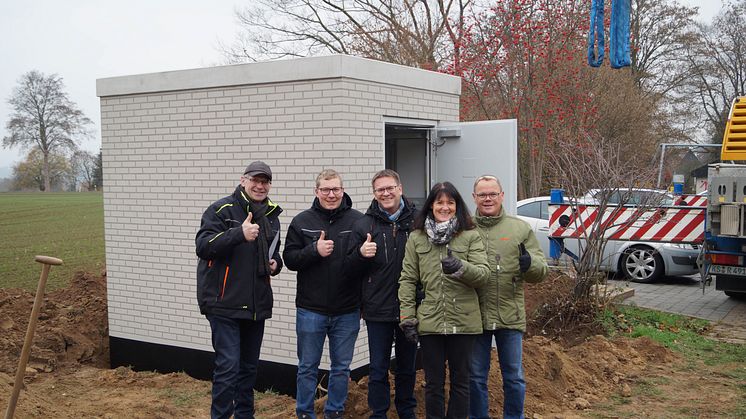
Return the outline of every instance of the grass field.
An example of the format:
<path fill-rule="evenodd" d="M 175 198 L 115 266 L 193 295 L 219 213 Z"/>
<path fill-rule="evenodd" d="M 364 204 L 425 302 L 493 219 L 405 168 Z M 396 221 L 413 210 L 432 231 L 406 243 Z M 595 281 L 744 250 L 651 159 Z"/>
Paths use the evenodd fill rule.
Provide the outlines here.
<path fill-rule="evenodd" d="M 63 259 L 64 265 L 52 267 L 46 289 L 51 290 L 66 286 L 77 271 L 85 271 L 99 276 L 105 265 L 103 197 L 101 193 L 0 193 L 0 288 L 24 288 L 30 290 L 36 290 L 42 266 L 34 261 L 34 255 L 45 255 Z"/>

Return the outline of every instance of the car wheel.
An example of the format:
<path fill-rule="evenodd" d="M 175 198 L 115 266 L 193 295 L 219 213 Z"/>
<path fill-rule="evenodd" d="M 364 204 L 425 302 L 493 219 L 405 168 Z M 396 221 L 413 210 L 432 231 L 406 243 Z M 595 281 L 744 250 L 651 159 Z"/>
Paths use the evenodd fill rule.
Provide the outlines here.
<path fill-rule="evenodd" d="M 656 250 L 646 246 L 632 246 L 624 251 L 620 264 L 621 271 L 627 279 L 634 282 L 645 283 L 653 282 L 662 276 L 664 269 L 663 260 Z"/>

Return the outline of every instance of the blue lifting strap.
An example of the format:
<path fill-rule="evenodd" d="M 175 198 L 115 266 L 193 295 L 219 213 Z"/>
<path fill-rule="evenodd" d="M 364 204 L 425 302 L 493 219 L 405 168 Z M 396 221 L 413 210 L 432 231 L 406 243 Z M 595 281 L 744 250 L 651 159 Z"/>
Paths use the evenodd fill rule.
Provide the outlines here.
<path fill-rule="evenodd" d="M 631 65 L 630 36 L 630 22 L 631 0 L 612 0 L 611 7 L 610 32 L 610 63 L 612 68 L 617 69 Z M 588 64 L 593 67 L 600 67 L 604 58 L 604 0 L 592 0 L 590 19 L 590 26 L 588 38 Z"/>
<path fill-rule="evenodd" d="M 590 26 L 588 38 L 588 64 L 593 67 L 598 67 L 603 63 L 604 55 L 604 0 L 593 0 L 592 3 L 590 15 Z"/>
<path fill-rule="evenodd" d="M 630 46 L 630 16 L 631 0 L 613 0 L 612 4 L 610 28 L 610 64 L 612 68 L 617 69 L 631 65 Z"/>

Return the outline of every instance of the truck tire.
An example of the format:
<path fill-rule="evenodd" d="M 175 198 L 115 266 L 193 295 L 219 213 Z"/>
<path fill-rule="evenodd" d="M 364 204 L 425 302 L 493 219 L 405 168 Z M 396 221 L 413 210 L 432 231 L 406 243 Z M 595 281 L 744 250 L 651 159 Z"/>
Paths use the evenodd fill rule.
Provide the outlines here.
<path fill-rule="evenodd" d="M 644 245 L 636 245 L 625 249 L 620 260 L 620 269 L 626 278 L 632 282 L 645 283 L 654 282 L 662 276 L 664 271 L 663 260 L 656 250 Z"/>

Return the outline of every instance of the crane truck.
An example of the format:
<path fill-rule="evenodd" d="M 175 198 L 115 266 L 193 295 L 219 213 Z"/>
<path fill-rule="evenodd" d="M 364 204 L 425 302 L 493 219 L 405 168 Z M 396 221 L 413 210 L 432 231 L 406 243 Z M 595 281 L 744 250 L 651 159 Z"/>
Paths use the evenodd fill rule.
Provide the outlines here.
<path fill-rule="evenodd" d="M 735 98 L 731 106 L 725 129 L 721 151 L 721 162 L 708 165 L 708 201 L 705 218 L 705 235 L 703 248 L 703 278 L 707 282 L 714 278 L 716 290 L 724 291 L 726 295 L 733 297 L 746 297 L 746 163 L 746 100 L 746 96 Z"/>

